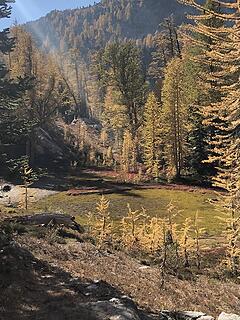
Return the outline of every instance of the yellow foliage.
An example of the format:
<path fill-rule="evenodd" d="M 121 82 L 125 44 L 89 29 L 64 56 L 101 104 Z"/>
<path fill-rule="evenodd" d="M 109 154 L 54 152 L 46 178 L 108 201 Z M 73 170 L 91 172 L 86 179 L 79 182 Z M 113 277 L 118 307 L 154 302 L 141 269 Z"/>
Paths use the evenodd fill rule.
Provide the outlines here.
<path fill-rule="evenodd" d="M 150 221 L 146 228 L 147 231 L 145 236 L 142 241 L 147 252 L 149 252 L 153 254 L 157 252 L 162 248 L 164 240 L 163 232 L 163 228 L 165 224 L 164 220 L 159 218 L 153 217 Z"/>
<path fill-rule="evenodd" d="M 95 222 L 93 228 L 92 226 L 93 233 L 95 233 L 99 247 L 102 247 L 107 240 L 109 240 L 112 232 L 112 224 L 111 217 L 109 211 L 109 201 L 102 195 L 99 202 L 98 202 L 96 207 Z M 89 218 L 93 217 L 92 214 L 89 214 Z"/>
<path fill-rule="evenodd" d="M 146 218 L 145 210 L 139 211 L 140 210 L 133 211 L 130 206 L 130 204 L 128 204 L 128 211 L 127 216 L 123 218 L 121 222 L 122 228 L 122 240 L 125 245 L 130 249 L 139 241 L 139 236 L 143 234 L 143 228 L 146 228 L 143 224 L 141 219 L 145 217 Z"/>

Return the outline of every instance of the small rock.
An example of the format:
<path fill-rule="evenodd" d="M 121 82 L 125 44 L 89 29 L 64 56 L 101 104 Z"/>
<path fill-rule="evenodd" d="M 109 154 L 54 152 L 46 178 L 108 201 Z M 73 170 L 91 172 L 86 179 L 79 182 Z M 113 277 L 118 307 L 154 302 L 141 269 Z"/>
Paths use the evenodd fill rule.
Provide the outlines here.
<path fill-rule="evenodd" d="M 70 282 L 75 284 L 79 284 L 79 278 L 75 277 L 71 279 Z"/>
<path fill-rule="evenodd" d="M 86 287 L 87 291 L 93 291 L 98 289 L 98 286 L 96 284 L 92 284 Z"/>
<path fill-rule="evenodd" d="M 205 314 L 207 313 L 198 312 L 188 311 L 178 312 L 174 312 L 166 310 L 163 310 L 161 313 L 161 318 L 164 319 L 164 317 L 168 319 L 189 320 L 198 320 L 202 317 L 208 316 Z M 203 318 L 202 320 L 204 320 Z M 208 320 L 207 318 L 206 320 Z"/>
<path fill-rule="evenodd" d="M 188 317 L 192 319 L 199 319 L 201 317 L 207 316 L 206 313 L 199 312 L 185 311 L 184 312 L 180 312 L 180 314 L 182 314 L 184 316 Z"/>
<path fill-rule="evenodd" d="M 43 279 L 48 279 L 53 278 L 53 275 L 44 275 L 40 277 Z"/>
<path fill-rule="evenodd" d="M 5 185 L 4 187 L 3 185 L 2 191 L 5 192 L 10 192 L 12 188 L 10 185 Z"/>
<path fill-rule="evenodd" d="M 206 315 L 205 316 L 201 316 L 201 317 L 197 319 L 199 320 L 214 320 L 214 317 Z"/>
<path fill-rule="evenodd" d="M 148 266 L 142 266 L 138 268 L 140 269 L 138 270 L 146 270 L 151 268 Z"/>
<path fill-rule="evenodd" d="M 219 316 L 218 319 L 219 320 L 240 320 L 240 315 L 234 314 L 230 314 L 222 312 Z"/>
<path fill-rule="evenodd" d="M 96 284 L 100 283 L 100 281 L 101 280 L 95 279 L 92 281 Z"/>
<path fill-rule="evenodd" d="M 117 298 L 113 298 L 109 300 L 111 303 L 117 304 L 121 304 L 121 301 Z"/>

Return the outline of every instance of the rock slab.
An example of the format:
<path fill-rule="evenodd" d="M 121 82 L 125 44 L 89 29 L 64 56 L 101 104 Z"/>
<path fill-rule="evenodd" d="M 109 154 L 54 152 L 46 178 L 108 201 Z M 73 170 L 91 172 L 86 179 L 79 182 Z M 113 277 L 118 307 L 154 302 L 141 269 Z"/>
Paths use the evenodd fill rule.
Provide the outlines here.
<path fill-rule="evenodd" d="M 218 319 L 219 320 L 240 320 L 240 315 L 234 314 L 230 314 L 222 312 L 219 316 Z"/>
<path fill-rule="evenodd" d="M 109 301 L 102 301 L 87 303 L 81 306 L 85 309 L 89 310 L 90 314 L 94 314 L 96 318 L 94 319 L 99 320 L 107 319 L 112 320 L 141 320 L 141 318 L 139 317 L 137 309 L 122 302 L 118 299 L 112 299 Z"/>

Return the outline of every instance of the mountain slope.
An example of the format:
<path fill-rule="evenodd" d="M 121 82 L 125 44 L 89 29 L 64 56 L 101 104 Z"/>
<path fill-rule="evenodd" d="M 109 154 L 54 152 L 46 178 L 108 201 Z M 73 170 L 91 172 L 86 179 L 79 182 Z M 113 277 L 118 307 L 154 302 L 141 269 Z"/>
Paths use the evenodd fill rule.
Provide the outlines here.
<path fill-rule="evenodd" d="M 129 39 L 141 40 L 149 34 L 155 33 L 163 19 L 174 13 L 176 23 L 179 24 L 184 20 L 185 7 L 181 5 L 175 0 L 102 0 L 101 2 L 87 8 L 81 8 L 72 10 L 58 11 L 54 11 L 36 21 L 26 24 L 25 28 L 32 33 L 39 46 L 48 49 L 55 48 L 65 50 L 69 48 L 74 47 L 81 49 L 82 54 L 86 53 L 90 50 L 96 50 L 102 47 L 109 41 L 117 40 L 126 38 Z"/>

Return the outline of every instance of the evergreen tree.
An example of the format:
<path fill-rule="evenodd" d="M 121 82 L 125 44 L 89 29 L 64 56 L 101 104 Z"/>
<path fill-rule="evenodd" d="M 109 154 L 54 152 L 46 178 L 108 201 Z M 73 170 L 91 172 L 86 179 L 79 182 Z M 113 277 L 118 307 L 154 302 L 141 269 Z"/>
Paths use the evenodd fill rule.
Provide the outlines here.
<path fill-rule="evenodd" d="M 163 102 L 163 117 L 162 122 L 164 125 L 164 137 L 163 141 L 165 150 L 164 152 L 167 164 L 167 171 L 172 172 L 178 177 L 181 176 L 181 171 L 184 169 L 189 169 L 190 162 L 189 159 L 195 155 L 190 148 L 190 146 L 196 150 L 198 140 L 194 142 L 192 133 L 197 127 L 197 116 L 195 113 L 194 107 L 197 103 L 199 98 L 199 89 L 196 78 L 198 74 L 198 67 L 190 60 L 188 52 L 183 52 L 183 58 L 174 58 L 168 65 L 165 71 L 165 78 L 163 84 L 162 100 Z M 201 152 L 200 148 L 197 152 Z"/>
<path fill-rule="evenodd" d="M 117 89 L 121 95 L 121 104 L 126 106 L 126 113 L 128 117 L 128 127 L 135 140 L 136 135 L 141 123 L 141 116 L 145 98 L 145 90 L 146 92 L 144 75 L 141 62 L 139 49 L 131 42 L 127 42 L 125 43 L 114 43 L 107 46 L 105 51 L 101 60 L 99 75 L 106 87 L 111 86 Z"/>
<path fill-rule="evenodd" d="M 186 142 L 187 130 L 186 122 L 187 116 L 187 111 L 185 105 L 181 104 L 180 95 L 181 97 L 181 87 L 182 75 L 181 60 L 178 58 L 174 58 L 169 64 L 165 71 L 165 78 L 163 88 L 163 101 L 164 135 L 165 155 L 167 163 L 168 168 L 175 168 L 175 176 L 180 176 L 183 165 L 184 157 L 183 150 L 183 146 Z"/>
<path fill-rule="evenodd" d="M 201 102 L 207 91 L 203 85 L 201 77 L 202 73 L 202 66 L 199 62 L 195 60 L 195 49 L 190 42 L 183 45 L 182 54 L 183 58 L 182 61 L 183 71 L 182 94 L 186 98 L 184 98 L 188 111 L 188 136 L 187 140 L 188 144 L 188 149 L 186 161 L 186 165 L 191 173 L 201 176 L 207 175 L 209 171 L 209 166 L 204 162 L 207 158 L 209 149 L 206 141 L 206 137 L 208 133 L 208 128 L 203 123 L 204 118 L 201 111 Z"/>
<path fill-rule="evenodd" d="M 29 124 L 19 110 L 20 99 L 22 94 L 29 86 L 29 79 L 25 78 L 20 78 L 15 81 L 12 80 L 9 75 L 9 72 L 6 66 L 5 61 L 6 56 L 10 54 L 14 48 L 14 39 L 10 37 L 10 33 L 9 29 L 5 29 L 0 32 L 0 52 L 1 56 L 0 61 L 0 143 L 11 143 L 19 141 L 28 133 L 29 128 Z M 8 4 L 13 1 L 6 1 L 2 0 L 0 3 L 0 19 L 9 17 L 11 13 L 11 8 Z"/>
<path fill-rule="evenodd" d="M 221 29 L 223 25 L 222 19 L 220 18 L 221 14 L 222 6 L 220 2 L 211 0 L 207 0 L 202 5 L 198 6 L 196 2 L 191 3 L 187 0 L 179 0 L 180 2 L 195 6 L 195 5 L 200 14 L 193 16 L 188 16 L 196 22 L 186 26 L 184 35 L 190 42 L 193 48 L 192 52 L 194 61 L 197 61 L 201 69 L 198 81 L 202 89 L 202 93 L 198 103 L 198 107 L 199 117 L 204 125 L 202 128 L 205 133 L 205 139 L 203 142 L 202 146 L 207 152 L 204 159 L 205 167 L 201 167 L 207 172 L 213 175 L 215 174 L 214 166 L 216 166 L 215 151 L 214 152 L 216 137 L 219 132 L 219 126 L 223 124 L 222 117 L 219 109 L 216 105 L 221 101 L 223 94 L 220 83 L 216 79 L 214 74 L 220 70 L 219 65 L 215 60 L 213 47 L 218 45 L 218 40 L 216 35 Z M 222 41 L 225 41 L 224 33 L 222 33 Z M 206 160 L 211 157 L 211 161 L 206 161 Z"/>
<path fill-rule="evenodd" d="M 124 132 L 122 149 L 121 160 L 121 169 L 124 174 L 126 174 L 136 169 L 136 145 L 135 141 L 134 141 L 131 133 L 127 130 Z"/>
<path fill-rule="evenodd" d="M 143 128 L 142 132 L 143 136 L 144 163 L 147 170 L 147 174 L 157 179 L 159 178 L 160 164 L 162 157 L 162 133 L 161 124 L 162 126 L 161 119 L 161 109 L 160 104 L 153 93 L 150 94 L 146 103 L 145 106 L 143 118 L 144 118 L 143 123 Z"/>
<path fill-rule="evenodd" d="M 112 87 L 108 87 L 106 95 L 104 101 L 104 107 L 102 115 L 102 122 L 104 127 L 108 132 L 112 142 L 114 149 L 120 153 L 121 153 L 121 149 L 123 141 L 123 136 L 124 132 L 128 127 L 128 119 L 126 110 L 126 106 L 121 104 L 121 96 L 120 92 Z"/>
<path fill-rule="evenodd" d="M 228 245 L 228 255 L 231 270 L 235 275 L 239 266 L 239 250 L 237 250 L 237 245 L 239 238 L 240 200 L 240 117 L 240 104 L 239 100 L 240 92 L 240 84 L 239 80 L 240 70 L 240 24 L 239 20 L 240 14 L 240 9 L 238 0 L 224 2 L 216 1 L 214 2 L 221 7 L 221 12 L 217 12 L 211 9 L 207 9 L 208 19 L 212 19 L 214 17 L 222 22 L 222 27 L 215 27 L 210 24 L 201 24 L 202 20 L 206 21 L 206 17 L 200 15 L 193 17 L 195 24 L 193 28 L 212 39 L 208 49 L 202 57 L 203 61 L 207 61 L 211 60 L 214 67 L 210 76 L 205 74 L 206 80 L 210 83 L 214 82 L 222 93 L 221 99 L 215 101 L 209 105 L 207 110 L 210 122 L 214 123 L 217 130 L 211 142 L 214 153 L 209 156 L 209 161 L 214 162 L 217 166 L 218 173 L 213 182 L 219 187 L 224 188 L 227 192 L 225 196 L 219 196 L 220 200 L 218 204 L 225 212 L 227 216 L 226 221 L 228 230 L 230 235 Z M 183 1 L 198 9 L 202 10 L 205 9 L 194 1 Z"/>
<path fill-rule="evenodd" d="M 153 46 L 152 60 L 149 67 L 149 74 L 154 80 L 158 81 L 163 78 L 164 69 L 169 61 L 176 56 L 181 57 L 181 48 L 179 40 L 178 31 L 175 25 L 174 20 L 172 14 L 170 17 L 166 18 L 160 26 L 161 27 L 160 31 L 155 34 L 153 38 L 153 43 L 152 48 Z"/>

